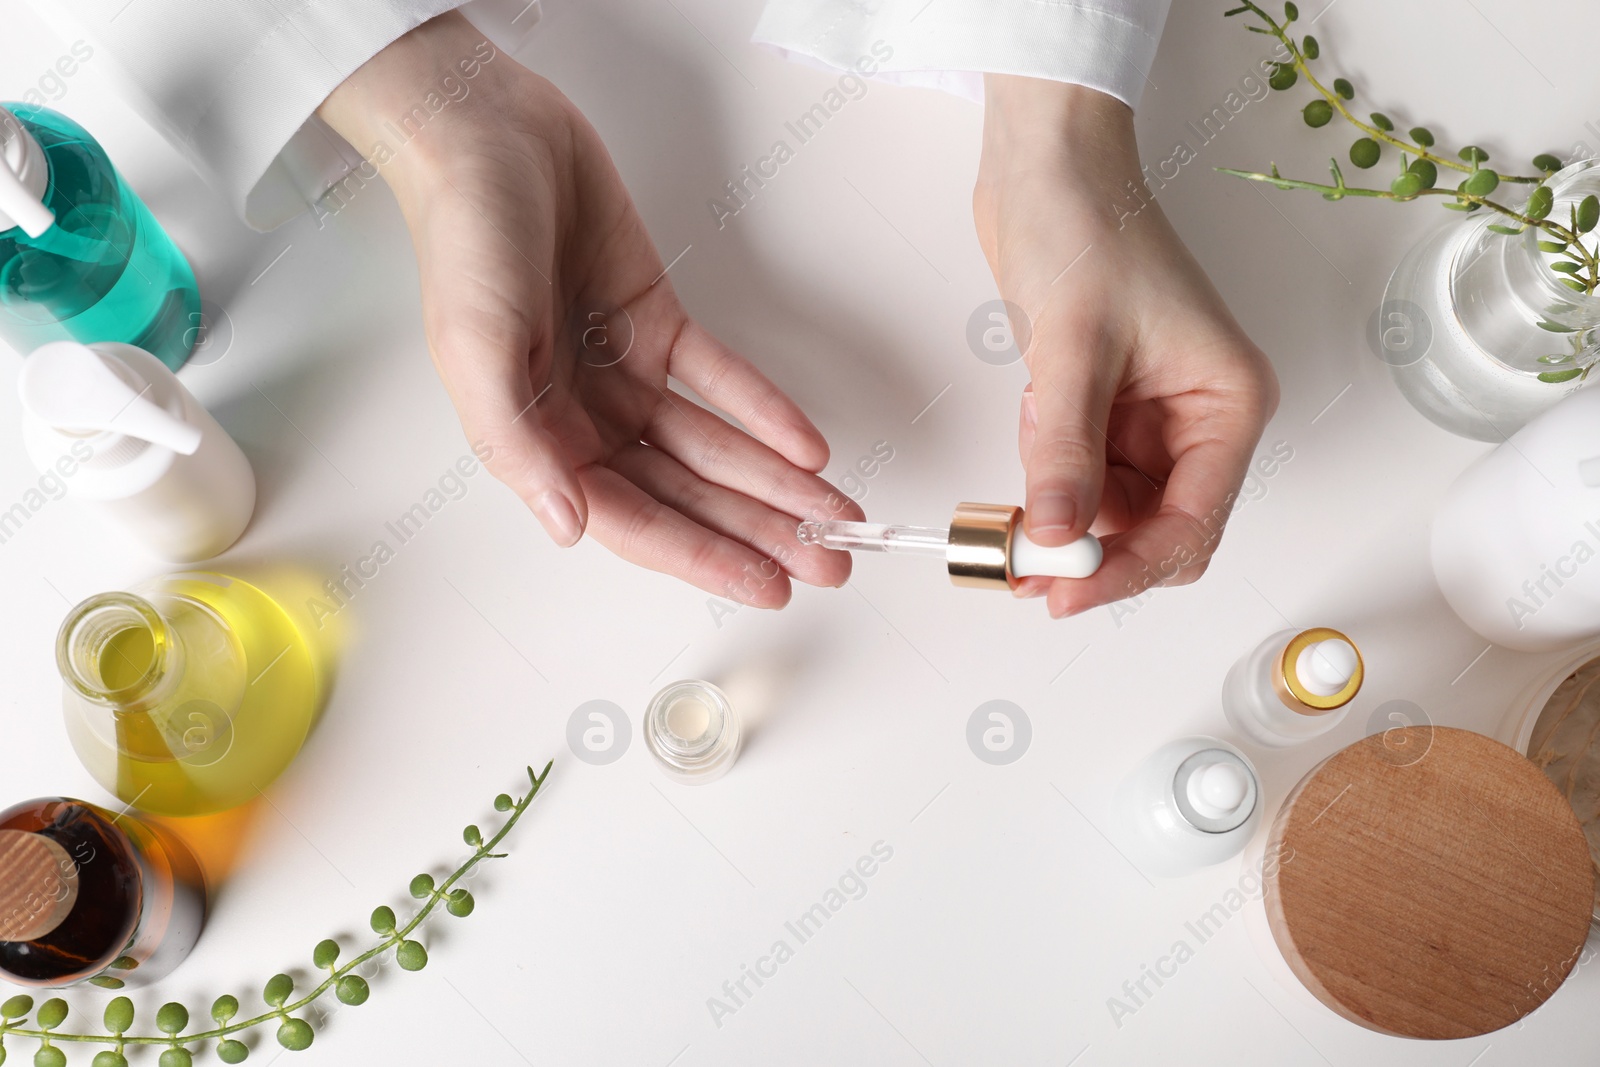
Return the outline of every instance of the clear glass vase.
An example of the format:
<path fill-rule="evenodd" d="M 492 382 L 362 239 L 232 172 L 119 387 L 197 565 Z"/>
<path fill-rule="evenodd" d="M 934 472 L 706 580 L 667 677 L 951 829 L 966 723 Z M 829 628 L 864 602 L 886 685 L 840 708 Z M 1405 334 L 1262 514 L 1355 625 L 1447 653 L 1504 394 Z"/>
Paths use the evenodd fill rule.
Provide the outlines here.
<path fill-rule="evenodd" d="M 1586 368 L 1600 353 L 1600 295 L 1583 294 L 1564 285 L 1550 264 L 1561 258 L 1536 247 L 1548 234 L 1534 227 L 1516 235 L 1497 233 L 1487 227 L 1512 221 L 1496 213 L 1482 209 L 1428 235 L 1405 256 L 1395 270 L 1370 329 L 1369 344 L 1389 366 L 1403 396 L 1433 422 L 1458 435 L 1498 443 L 1582 384 L 1581 375 L 1556 383 L 1539 377 Z M 1565 224 L 1571 207 L 1590 194 L 1600 194 L 1600 158 L 1570 164 L 1547 181 L 1555 200 L 1549 217 Z"/>

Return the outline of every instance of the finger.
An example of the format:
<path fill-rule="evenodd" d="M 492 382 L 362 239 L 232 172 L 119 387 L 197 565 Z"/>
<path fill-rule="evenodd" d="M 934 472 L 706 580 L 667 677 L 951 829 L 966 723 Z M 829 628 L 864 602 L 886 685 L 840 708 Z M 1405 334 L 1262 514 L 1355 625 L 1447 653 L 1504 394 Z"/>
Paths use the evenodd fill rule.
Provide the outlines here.
<path fill-rule="evenodd" d="M 1038 544 L 1050 546 L 1064 545 L 1088 532 L 1098 509 L 1105 468 L 1105 430 L 1115 386 L 1098 367 L 1098 351 L 1060 353 L 1061 358 L 1038 361 L 1034 384 L 1036 419 L 1033 442 L 1026 460 L 1027 494 L 1024 522 L 1027 535 Z"/>
<path fill-rule="evenodd" d="M 778 564 L 794 578 L 814 586 L 835 587 L 843 585 L 850 575 L 850 554 L 803 545 L 797 540 L 795 519 L 744 495 L 702 480 L 662 450 L 639 444 L 621 451 L 607 465 L 664 504 L 709 529 L 743 543 Z"/>
<path fill-rule="evenodd" d="M 753 498 L 796 518 L 814 518 L 820 511 L 827 517 L 858 521 L 864 517 L 859 507 L 827 482 L 806 470 L 800 469 L 766 445 L 688 399 L 667 392 L 643 434 L 645 440 L 665 450 L 700 478 Z"/>
<path fill-rule="evenodd" d="M 676 577 L 714 595 L 761 608 L 781 608 L 793 594 L 788 576 L 779 565 L 743 544 L 708 529 L 661 502 L 617 472 L 599 465 L 584 467 L 581 477 L 591 506 L 589 536 L 629 563 Z"/>
<path fill-rule="evenodd" d="M 1037 427 L 1037 401 L 1031 382 L 1024 387 L 1021 398 L 1019 418 L 1018 447 L 1021 464 L 1026 468 L 1036 435 Z"/>
<path fill-rule="evenodd" d="M 1233 426 L 1223 428 L 1225 437 L 1205 439 L 1179 454 L 1157 512 L 1125 533 L 1107 539 L 1102 567 L 1088 579 L 1058 579 L 1050 590 L 1048 603 L 1051 614 L 1057 618 L 1141 593 L 1153 587 L 1189 584 L 1203 574 L 1218 545 L 1231 514 L 1258 431 L 1236 419 Z"/>
<path fill-rule="evenodd" d="M 829 451 L 825 439 L 795 403 L 753 365 L 691 321 L 682 329 L 669 357 L 669 373 L 693 390 L 696 394 L 742 423 L 756 439 L 760 440 L 797 467 L 815 473 L 827 465 Z"/>
<path fill-rule="evenodd" d="M 460 262 L 468 242 L 440 242 L 431 255 L 420 255 L 424 325 L 432 356 L 474 449 L 482 451 L 486 468 L 514 491 L 529 506 L 551 538 L 564 548 L 580 540 L 587 520 L 587 506 L 583 490 L 560 442 L 550 433 L 533 401 L 549 383 L 529 380 L 530 351 L 537 323 L 548 325 L 549 295 L 534 299 L 498 288 L 496 281 L 480 276 L 480 264 Z"/>

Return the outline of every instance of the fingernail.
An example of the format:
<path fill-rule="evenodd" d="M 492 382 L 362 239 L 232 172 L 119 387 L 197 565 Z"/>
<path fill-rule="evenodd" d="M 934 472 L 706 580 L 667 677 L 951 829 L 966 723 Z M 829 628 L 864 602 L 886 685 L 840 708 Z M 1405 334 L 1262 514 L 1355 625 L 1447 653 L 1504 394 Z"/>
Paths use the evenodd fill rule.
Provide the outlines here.
<path fill-rule="evenodd" d="M 565 496 L 555 491 L 546 491 L 533 502 L 534 510 L 549 533 L 559 546 L 565 548 L 576 544 L 582 535 L 582 528 L 575 508 Z"/>
<path fill-rule="evenodd" d="M 1070 529 L 1076 517 L 1076 500 L 1063 492 L 1048 491 L 1037 494 L 1028 513 L 1028 526 L 1031 531 L 1040 532 L 1050 529 Z"/>
<path fill-rule="evenodd" d="M 1028 429 L 1033 430 L 1037 427 L 1037 403 L 1031 387 L 1024 392 L 1022 404 L 1022 416 L 1024 423 Z"/>

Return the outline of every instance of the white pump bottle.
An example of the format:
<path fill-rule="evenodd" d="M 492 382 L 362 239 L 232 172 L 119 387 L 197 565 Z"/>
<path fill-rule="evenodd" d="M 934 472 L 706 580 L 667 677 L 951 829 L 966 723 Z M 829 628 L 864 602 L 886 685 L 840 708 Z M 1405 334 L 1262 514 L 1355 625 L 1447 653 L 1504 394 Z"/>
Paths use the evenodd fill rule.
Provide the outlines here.
<path fill-rule="evenodd" d="M 64 479 L 68 494 L 130 533 L 156 555 L 173 562 L 194 562 L 220 555 L 240 537 L 253 515 L 257 488 L 250 464 L 236 443 L 160 360 L 136 346 L 107 342 L 88 345 L 65 341 L 43 345 L 25 360 L 19 380 L 25 444 L 31 459 L 41 471 L 55 471 Z"/>

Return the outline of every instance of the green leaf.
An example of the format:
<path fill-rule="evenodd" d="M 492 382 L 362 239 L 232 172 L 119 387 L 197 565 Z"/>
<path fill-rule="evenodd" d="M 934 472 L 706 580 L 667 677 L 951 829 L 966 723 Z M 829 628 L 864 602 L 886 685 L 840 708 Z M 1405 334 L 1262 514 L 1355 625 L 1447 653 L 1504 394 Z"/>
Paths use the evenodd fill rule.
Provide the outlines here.
<path fill-rule="evenodd" d="M 120 1053 L 110 1050 L 103 1050 L 95 1055 L 91 1062 L 91 1067 L 128 1067 L 128 1061 L 125 1056 Z"/>
<path fill-rule="evenodd" d="M 475 848 L 481 845 L 482 841 L 482 836 L 479 827 L 475 825 L 470 824 L 463 829 L 463 839 L 467 845 Z"/>
<path fill-rule="evenodd" d="M 158 1060 L 158 1067 L 193 1067 L 193 1054 L 186 1049 L 181 1047 L 172 1047 L 162 1052 Z"/>
<path fill-rule="evenodd" d="M 314 1032 L 309 1024 L 300 1019 L 291 1018 L 284 1021 L 277 1030 L 277 1039 L 284 1048 L 291 1051 L 301 1051 L 310 1047 L 314 1038 Z"/>
<path fill-rule="evenodd" d="M 409 891 L 412 898 L 423 899 L 430 895 L 434 890 L 435 882 L 432 876 L 426 873 L 421 873 L 414 877 L 409 884 Z"/>
<path fill-rule="evenodd" d="M 162 1005 L 158 1010 L 156 1018 L 156 1026 L 163 1032 L 171 1035 L 175 1035 L 181 1032 L 187 1027 L 189 1020 L 189 1012 L 185 1006 L 176 1002 L 169 1002 Z"/>
<path fill-rule="evenodd" d="M 1437 181 L 1438 173 L 1436 165 L 1429 160 L 1423 159 L 1416 159 L 1411 162 L 1407 169 L 1418 177 L 1421 182 L 1421 188 L 1426 189 L 1433 188 Z"/>
<path fill-rule="evenodd" d="M 1309 102 L 1302 111 L 1304 122 L 1312 128 L 1319 128 L 1327 125 L 1333 116 L 1333 108 L 1326 100 L 1319 98 Z"/>
<path fill-rule="evenodd" d="M 1569 381 L 1577 377 L 1583 373 L 1582 368 L 1573 368 L 1565 370 L 1541 372 L 1537 377 L 1539 381 L 1550 383 L 1559 383 Z"/>
<path fill-rule="evenodd" d="M 1540 251 L 1548 253 L 1557 254 L 1565 252 L 1568 245 L 1564 242 L 1559 242 L 1539 240 L 1536 245 Z"/>
<path fill-rule="evenodd" d="M 1422 180 L 1417 174 L 1408 170 L 1395 178 L 1391 183 L 1390 191 L 1397 196 L 1405 198 L 1412 198 L 1419 194 L 1424 187 Z"/>
<path fill-rule="evenodd" d="M 359 976 L 352 974 L 341 977 L 336 984 L 335 991 L 337 998 L 344 1004 L 354 1006 L 362 1004 L 367 1000 L 370 994 L 370 988 L 367 982 Z"/>
<path fill-rule="evenodd" d="M 1472 210 L 1478 205 L 1451 201 L 1446 201 L 1440 205 L 1447 209 L 1463 212 L 1467 212 Z"/>
<path fill-rule="evenodd" d="M 494 798 L 493 805 L 494 809 L 498 812 L 506 812 L 511 810 L 514 806 L 514 802 L 510 795 L 505 793 L 501 793 Z"/>
<path fill-rule="evenodd" d="M 1286 24 L 1295 21 L 1299 15 L 1299 11 L 1297 5 L 1291 1 L 1285 3 L 1285 18 Z"/>
<path fill-rule="evenodd" d="M 1458 154 L 1459 158 L 1470 163 L 1479 164 L 1488 160 L 1489 156 L 1484 150 L 1474 145 L 1468 145 L 1460 150 Z"/>
<path fill-rule="evenodd" d="M 428 957 L 425 947 L 419 942 L 412 940 L 406 940 L 401 942 L 396 951 L 396 959 L 402 969 L 409 971 L 417 971 L 423 969 L 426 965 Z"/>
<path fill-rule="evenodd" d="M 1411 129 L 1410 134 L 1411 140 L 1416 144 L 1424 148 L 1432 147 L 1435 143 L 1434 135 L 1427 128 L 1419 126 Z"/>
<path fill-rule="evenodd" d="M 1390 132 L 1394 130 L 1394 124 L 1389 117 L 1381 113 L 1373 112 L 1370 117 L 1373 125 L 1386 132 Z"/>
<path fill-rule="evenodd" d="M 396 927 L 396 918 L 392 909 L 387 906 L 378 906 L 372 913 L 370 920 L 371 927 L 374 932 L 380 934 L 392 934 Z"/>
<path fill-rule="evenodd" d="M 132 1001 L 127 996 L 119 996 L 110 1001 L 105 1008 L 103 1017 L 104 1025 L 109 1032 L 116 1034 L 124 1033 L 131 1028 L 135 1019 L 135 1008 Z"/>
<path fill-rule="evenodd" d="M 1311 60 L 1319 58 L 1320 54 L 1320 46 L 1316 39 L 1311 35 L 1307 35 L 1304 39 L 1302 45 L 1302 52 L 1306 59 Z"/>
<path fill-rule="evenodd" d="M 1532 163 L 1535 168 L 1546 173 L 1553 173 L 1561 169 L 1562 161 L 1557 157 L 1548 153 L 1541 153 L 1533 158 Z"/>
<path fill-rule="evenodd" d="M 456 889 L 451 892 L 446 903 L 446 909 L 453 917 L 464 918 L 470 915 L 475 907 L 475 900 L 467 889 Z"/>
<path fill-rule="evenodd" d="M 1336 78 L 1333 83 L 1336 94 L 1346 100 L 1353 99 L 1354 93 L 1353 85 L 1347 80 L 1343 78 Z"/>
<path fill-rule="evenodd" d="M 1586 292 L 1588 291 L 1584 284 L 1572 278 L 1562 278 L 1557 280 L 1564 285 L 1578 292 Z"/>
<path fill-rule="evenodd" d="M 67 1061 L 65 1053 L 59 1048 L 52 1046 L 43 1046 L 35 1052 L 33 1059 L 34 1067 L 66 1067 Z"/>
<path fill-rule="evenodd" d="M 1580 232 L 1588 232 L 1594 229 L 1600 221 L 1600 198 L 1593 194 L 1589 194 L 1578 204 L 1576 219 L 1577 227 Z"/>
<path fill-rule="evenodd" d="M 1229 17 L 1243 13 L 1249 10 L 1245 5 L 1227 10 L 1223 13 L 1223 17 Z"/>
<path fill-rule="evenodd" d="M 1381 149 L 1378 143 L 1372 139 L 1363 137 L 1354 141 L 1350 148 L 1349 153 L 1350 161 L 1358 168 L 1367 169 L 1375 165 L 1379 160 L 1381 153 Z"/>
<path fill-rule="evenodd" d="M 1275 63 L 1273 72 L 1269 77 L 1269 84 L 1273 90 L 1285 90 L 1293 86 L 1297 81 L 1298 73 L 1292 64 L 1282 63 Z"/>
<path fill-rule="evenodd" d="M 1557 272 L 1568 274 L 1575 274 L 1581 269 L 1579 263 L 1568 261 L 1559 261 L 1554 263 L 1550 264 L 1550 269 Z"/>
<path fill-rule="evenodd" d="M 1514 227 L 1498 224 L 1489 224 L 1486 228 L 1493 232 L 1508 235 L 1516 235 L 1522 233 L 1525 227 Z"/>
<path fill-rule="evenodd" d="M 239 1001 L 232 995 L 225 994 L 217 997 L 211 1008 L 210 1013 L 213 1020 L 219 1023 L 225 1023 L 236 1015 L 239 1009 Z"/>
<path fill-rule="evenodd" d="M 36 1024 L 43 1029 L 50 1030 L 55 1028 L 65 1021 L 69 1013 L 69 1006 L 66 1001 L 60 998 L 51 998 L 41 1004 L 36 1016 Z"/>
<path fill-rule="evenodd" d="M 1523 213 L 1536 220 L 1545 219 L 1553 208 L 1553 192 L 1549 187 L 1541 185 L 1532 192 Z"/>
<path fill-rule="evenodd" d="M 282 1007 L 293 993 L 294 985 L 293 979 L 288 974 L 278 973 L 268 980 L 263 990 L 263 1001 L 273 1007 Z"/>
<path fill-rule="evenodd" d="M 34 1001 L 29 995 L 20 994 L 11 997 L 0 1004 L 0 1016 L 8 1020 L 24 1018 L 33 1010 Z"/>
<path fill-rule="evenodd" d="M 239 1041 L 232 1039 L 227 1039 L 218 1044 L 215 1051 L 219 1059 L 225 1064 L 236 1064 L 244 1062 L 248 1058 L 249 1052 L 248 1047 Z"/>
<path fill-rule="evenodd" d="M 326 969 L 332 967 L 340 953 L 340 945 L 332 939 L 325 939 L 315 946 L 312 956 L 314 966 L 320 969 Z"/>
<path fill-rule="evenodd" d="M 1571 327 L 1547 320 L 1541 320 L 1536 323 L 1540 328 L 1550 332 L 1559 333 L 1570 333 L 1577 332 L 1576 328 Z"/>
<path fill-rule="evenodd" d="M 1474 172 L 1462 183 L 1463 191 L 1472 195 L 1482 197 L 1490 195 L 1497 188 L 1500 180 L 1498 174 L 1490 169 L 1481 169 Z"/>
<path fill-rule="evenodd" d="M 123 988 L 125 984 L 122 980 L 103 974 L 88 978 L 88 983 L 100 988 L 110 989 L 114 990 Z"/>

